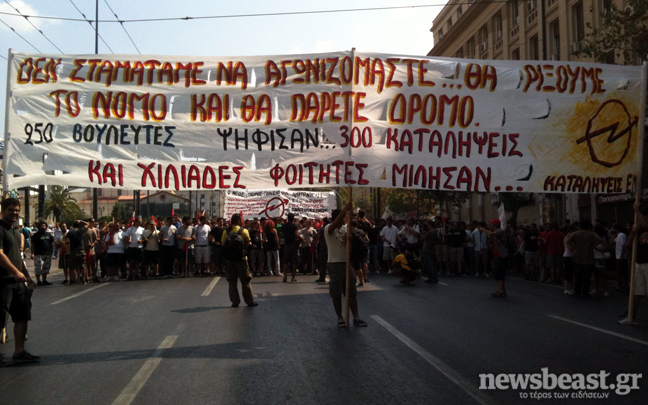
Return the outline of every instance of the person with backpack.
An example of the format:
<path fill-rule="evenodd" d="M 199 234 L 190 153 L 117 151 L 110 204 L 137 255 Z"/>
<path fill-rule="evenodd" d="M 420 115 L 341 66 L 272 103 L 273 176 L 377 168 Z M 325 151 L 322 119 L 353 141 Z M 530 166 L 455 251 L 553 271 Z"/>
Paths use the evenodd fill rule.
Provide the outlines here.
<path fill-rule="evenodd" d="M 361 287 L 364 286 L 364 282 L 366 277 L 366 268 L 369 249 L 369 239 L 365 232 L 358 227 L 358 220 L 352 220 L 350 232 L 351 234 L 351 250 L 350 255 L 351 261 L 351 265 L 356 272 L 357 280 L 357 286 Z"/>
<path fill-rule="evenodd" d="M 250 308 L 259 305 L 254 300 L 251 284 L 252 276 L 249 270 L 246 252 L 250 242 L 250 237 L 248 231 L 241 226 L 242 219 L 240 214 L 233 214 L 231 220 L 231 225 L 227 230 L 223 232 L 221 242 L 223 246 L 223 252 L 226 262 L 227 280 L 229 284 L 229 296 L 232 303 L 231 306 L 235 308 L 239 306 L 241 301 L 238 289 L 238 280 L 241 280 L 243 299 Z"/>

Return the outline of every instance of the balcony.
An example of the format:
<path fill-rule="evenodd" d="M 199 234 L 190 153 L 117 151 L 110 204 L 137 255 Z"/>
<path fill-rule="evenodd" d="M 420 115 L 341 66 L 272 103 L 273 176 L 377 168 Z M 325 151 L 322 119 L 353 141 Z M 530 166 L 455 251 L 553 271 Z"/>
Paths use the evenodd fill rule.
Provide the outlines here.
<path fill-rule="evenodd" d="M 510 37 L 513 38 L 517 37 L 519 33 L 519 25 L 517 25 L 511 29 L 510 33 Z"/>
<path fill-rule="evenodd" d="M 527 23 L 530 24 L 536 21 L 538 16 L 538 11 L 537 9 L 533 9 L 528 11 L 527 19 Z"/>
<path fill-rule="evenodd" d="M 496 51 L 500 50 L 503 46 L 503 39 L 501 38 L 496 40 L 494 47 Z"/>

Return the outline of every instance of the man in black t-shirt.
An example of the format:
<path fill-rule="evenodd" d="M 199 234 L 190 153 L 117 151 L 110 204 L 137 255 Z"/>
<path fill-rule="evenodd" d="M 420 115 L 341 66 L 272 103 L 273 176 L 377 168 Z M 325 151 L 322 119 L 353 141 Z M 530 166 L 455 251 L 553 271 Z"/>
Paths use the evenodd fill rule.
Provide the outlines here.
<path fill-rule="evenodd" d="M 86 284 L 88 275 L 85 257 L 86 255 L 84 241 L 84 236 L 87 230 L 87 222 L 78 220 L 73 223 L 73 229 L 68 232 L 66 236 L 70 248 L 69 263 L 69 273 L 70 281 L 68 285 L 74 284 L 77 280 L 77 273 L 78 275 L 78 281 L 83 284 Z"/>
<path fill-rule="evenodd" d="M 525 231 L 524 236 L 525 264 L 525 279 L 535 278 L 539 278 L 540 274 L 539 273 L 540 255 L 539 250 L 539 231 L 535 223 L 532 223 L 529 228 Z"/>
<path fill-rule="evenodd" d="M 14 363 L 32 362 L 38 361 L 41 357 L 32 355 L 24 349 L 28 323 L 31 319 L 31 290 L 35 285 L 28 272 L 21 257 L 21 237 L 19 232 L 12 226 L 18 219 L 20 211 L 20 201 L 14 198 L 9 198 L 2 201 L 0 205 L 1 210 L 0 229 L 0 329 L 4 329 L 7 312 L 11 316 L 14 326 L 15 350 L 12 359 Z M 12 364 L 0 355 L 0 367 Z"/>
<path fill-rule="evenodd" d="M 221 241 L 224 230 L 223 223 L 223 218 L 216 218 L 212 220 L 212 229 L 210 232 L 209 241 L 212 247 L 212 262 L 215 268 L 212 270 L 212 274 L 218 274 L 222 275 L 225 274 L 225 267 L 226 263 L 223 254 L 223 249 Z"/>
<path fill-rule="evenodd" d="M 47 230 L 48 227 L 46 222 L 42 221 L 38 223 L 38 229 L 36 233 L 31 236 L 31 248 L 34 259 L 34 268 L 38 286 L 47 286 L 52 284 L 47 281 L 47 275 L 49 274 L 51 266 L 51 260 L 54 248 L 54 238 Z"/>
<path fill-rule="evenodd" d="M 299 242 L 303 240 L 299 233 L 299 228 L 294 222 L 294 214 L 290 213 L 287 216 L 287 221 L 283 224 L 282 229 L 284 237 L 284 247 L 283 256 L 281 260 L 281 263 L 284 268 L 284 275 L 283 282 L 287 282 L 288 269 L 292 274 L 292 282 L 296 281 L 295 277 L 298 263 L 298 256 Z"/>

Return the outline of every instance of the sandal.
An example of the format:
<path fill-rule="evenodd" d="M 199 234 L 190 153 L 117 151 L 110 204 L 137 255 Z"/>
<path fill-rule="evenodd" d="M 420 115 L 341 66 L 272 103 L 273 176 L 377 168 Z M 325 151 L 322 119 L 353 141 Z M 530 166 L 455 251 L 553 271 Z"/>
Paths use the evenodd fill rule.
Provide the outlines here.
<path fill-rule="evenodd" d="M 506 292 L 501 292 L 497 291 L 497 292 L 491 294 L 492 297 L 497 298 L 504 298 L 508 295 L 507 294 Z"/>
<path fill-rule="evenodd" d="M 346 323 L 344 319 L 340 318 L 338 321 L 338 327 L 342 328 L 346 327 Z"/>

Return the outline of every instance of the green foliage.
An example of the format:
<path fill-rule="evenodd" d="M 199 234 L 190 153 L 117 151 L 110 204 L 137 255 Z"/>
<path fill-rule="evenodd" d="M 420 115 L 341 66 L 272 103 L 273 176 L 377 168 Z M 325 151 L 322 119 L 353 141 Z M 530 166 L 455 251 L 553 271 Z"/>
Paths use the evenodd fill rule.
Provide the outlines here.
<path fill-rule="evenodd" d="M 628 0 L 628 6 L 620 9 L 613 4 L 602 18 L 602 22 L 599 28 L 593 28 L 591 24 L 587 24 L 591 31 L 584 40 L 584 46 L 581 53 L 600 62 L 607 61 L 612 51 L 618 60 L 622 58 L 626 65 L 638 63 L 637 57 L 641 60 L 645 60 L 648 56 L 648 0 Z"/>
<path fill-rule="evenodd" d="M 123 220 L 127 218 L 131 219 L 130 218 L 129 207 L 125 205 L 118 202 L 116 202 L 111 212 L 111 217 L 116 219 Z"/>
<path fill-rule="evenodd" d="M 47 216 L 51 214 L 54 215 L 56 222 L 64 222 L 73 221 L 80 218 L 82 216 L 83 212 L 74 198 L 69 195 L 68 190 L 60 186 L 54 186 L 50 189 L 44 204 L 43 215 Z"/>

